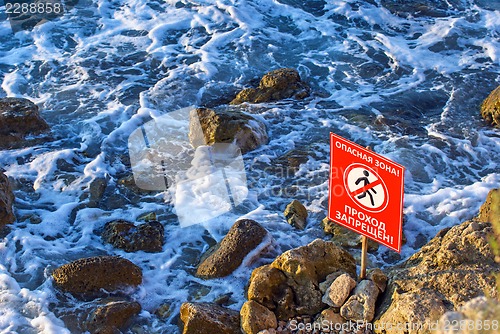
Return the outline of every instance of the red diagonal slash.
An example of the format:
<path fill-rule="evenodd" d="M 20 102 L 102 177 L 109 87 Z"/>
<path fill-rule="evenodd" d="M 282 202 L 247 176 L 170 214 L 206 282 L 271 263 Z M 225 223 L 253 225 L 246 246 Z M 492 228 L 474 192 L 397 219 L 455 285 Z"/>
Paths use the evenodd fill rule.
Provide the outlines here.
<path fill-rule="evenodd" d="M 363 193 L 372 188 L 380 184 L 381 184 L 381 179 L 377 179 L 377 180 L 361 188 L 357 189 L 352 192 L 351 191 L 351 196 L 354 197 L 358 195 L 359 194 Z"/>

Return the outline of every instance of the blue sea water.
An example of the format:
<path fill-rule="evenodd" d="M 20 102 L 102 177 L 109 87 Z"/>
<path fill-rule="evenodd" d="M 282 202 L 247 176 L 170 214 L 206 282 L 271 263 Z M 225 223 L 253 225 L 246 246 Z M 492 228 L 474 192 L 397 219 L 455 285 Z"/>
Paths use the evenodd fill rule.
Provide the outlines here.
<path fill-rule="evenodd" d="M 52 129 L 53 140 L 28 148 L 0 151 L 0 165 L 13 182 L 16 198 L 15 208 L 17 221 L 0 243 L 0 333 L 77 333 L 75 316 L 86 304 L 58 294 L 52 286 L 51 270 L 76 258 L 106 254 L 120 255 L 142 267 L 145 282 L 130 296 L 144 308 L 127 333 L 176 333 L 179 308 L 183 301 L 209 301 L 231 292 L 232 308 L 238 309 L 246 299 L 244 289 L 252 269 L 288 249 L 304 245 L 323 234 L 320 224 L 328 210 L 329 132 L 333 132 L 367 147 L 405 166 L 405 243 L 400 256 L 383 247 L 370 255 L 370 266 L 384 267 L 410 256 L 441 229 L 475 216 L 488 191 L 500 184 L 500 131 L 486 125 L 478 113 L 481 102 L 500 82 L 500 0 L 397 1 L 393 0 L 298 0 L 143 1 L 80 0 L 67 14 L 29 29 L 13 32 L 0 1 L 0 95 L 30 98 L 36 103 Z M 240 107 L 265 122 L 270 139 L 269 143 L 243 156 L 249 183 L 249 198 L 245 205 L 208 223 L 181 228 L 173 212 L 171 196 L 167 192 L 139 193 L 121 185 L 119 180 L 131 175 L 127 152 L 127 137 L 141 124 L 185 106 L 215 106 L 227 103 L 238 90 L 250 86 L 267 71 L 281 67 L 296 68 L 312 89 L 312 96 L 300 101 L 291 100 Z M 256 219 L 273 237 L 267 255 L 255 262 L 248 261 L 233 274 L 223 279 L 203 280 L 193 276 L 199 255 L 223 237 L 234 221 L 241 217 Z M 161 253 L 126 253 L 102 242 L 98 232 L 107 221 L 119 218 L 133 220 L 148 212 L 156 212 L 166 231 L 166 243 Z M 292 198 L 304 202 L 310 214 L 306 230 L 298 231 L 288 225 L 281 213 Z M 307 160 L 296 172 L 270 168 L 288 151 L 306 152 Z M 92 180 L 105 178 L 108 185 L 103 202 L 97 208 L 86 205 Z M 161 304 L 171 304 L 171 314 L 163 319 L 154 314 Z"/>

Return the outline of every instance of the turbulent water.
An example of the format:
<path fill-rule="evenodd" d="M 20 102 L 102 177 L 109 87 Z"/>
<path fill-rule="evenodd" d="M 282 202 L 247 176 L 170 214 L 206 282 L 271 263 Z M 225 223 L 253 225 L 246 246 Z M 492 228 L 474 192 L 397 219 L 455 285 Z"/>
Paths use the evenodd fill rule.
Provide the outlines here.
<path fill-rule="evenodd" d="M 231 294 L 231 308 L 238 309 L 244 301 L 244 289 L 252 269 L 288 249 L 302 245 L 324 235 L 319 224 L 327 212 L 330 131 L 363 145 L 371 145 L 375 151 L 405 166 L 404 233 L 407 239 L 400 255 L 383 247 L 370 255 L 370 266 L 386 266 L 406 258 L 418 249 L 439 230 L 475 216 L 488 191 L 500 184 L 500 131 L 486 126 L 479 114 L 479 104 L 500 82 L 500 0 L 425 0 L 417 1 L 377 0 L 291 0 L 150 1 L 81 0 L 62 17 L 14 34 L 0 6 L 0 97 L 12 96 L 29 98 L 37 103 L 52 129 L 52 140 L 33 147 L 0 151 L 0 163 L 14 184 L 16 222 L 0 242 L 0 333 L 77 333 L 78 312 L 85 304 L 56 292 L 50 274 L 54 268 L 77 258 L 104 254 L 121 255 L 142 267 L 145 282 L 132 295 L 144 308 L 127 333 L 176 333 L 180 303 L 187 301 L 212 301 L 223 294 Z M 283 67 L 296 68 L 313 90 L 310 98 L 241 107 L 265 122 L 270 138 L 269 143 L 243 156 L 250 190 L 244 205 L 207 223 L 181 228 L 173 209 L 171 196 L 165 192 L 139 192 L 118 182 L 131 174 L 127 150 L 128 136 L 142 123 L 190 105 L 215 107 L 227 103 L 239 89 L 253 85 L 266 71 Z M 200 254 L 223 237 L 234 221 L 243 216 L 257 220 L 271 233 L 274 239 L 266 256 L 223 279 L 201 280 L 193 275 Z M 118 218 L 131 220 L 154 211 L 166 229 L 166 243 L 161 253 L 126 253 L 102 242 L 99 233 L 105 223 Z M 301 232 L 286 224 L 282 211 L 291 198 L 304 202 L 310 213 L 307 228 Z M 273 167 L 287 151 L 302 152 L 307 158 L 296 172 Z M 89 188 L 93 180 L 105 178 L 109 184 L 98 207 L 89 206 Z M 161 304 L 169 304 L 172 312 L 161 318 L 154 313 Z"/>

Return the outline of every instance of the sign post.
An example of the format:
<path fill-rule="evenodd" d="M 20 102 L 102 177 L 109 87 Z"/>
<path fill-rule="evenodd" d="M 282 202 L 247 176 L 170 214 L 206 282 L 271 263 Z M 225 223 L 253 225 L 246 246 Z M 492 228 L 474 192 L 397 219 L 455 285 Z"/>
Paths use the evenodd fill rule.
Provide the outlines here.
<path fill-rule="evenodd" d="M 366 237 L 371 239 L 397 252 L 401 252 L 402 218 L 404 187 L 404 167 L 370 150 L 332 133 L 331 138 L 331 150 L 329 196 L 329 208 L 328 219 L 365 237 L 362 241 L 364 248 L 362 256 L 362 277 L 364 276 L 363 272 L 366 268 Z"/>

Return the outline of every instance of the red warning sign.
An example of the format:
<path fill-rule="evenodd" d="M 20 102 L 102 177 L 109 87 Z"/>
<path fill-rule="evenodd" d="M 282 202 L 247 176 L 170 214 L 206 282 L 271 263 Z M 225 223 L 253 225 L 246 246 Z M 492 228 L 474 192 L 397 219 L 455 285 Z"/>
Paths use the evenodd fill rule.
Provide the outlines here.
<path fill-rule="evenodd" d="M 382 244 L 400 253 L 401 245 L 403 196 L 404 192 L 404 167 L 374 152 L 332 133 L 331 138 L 330 178 L 329 191 L 329 219 L 356 232 Z"/>

